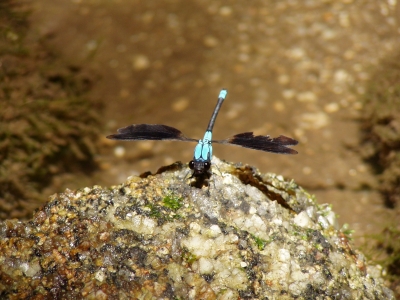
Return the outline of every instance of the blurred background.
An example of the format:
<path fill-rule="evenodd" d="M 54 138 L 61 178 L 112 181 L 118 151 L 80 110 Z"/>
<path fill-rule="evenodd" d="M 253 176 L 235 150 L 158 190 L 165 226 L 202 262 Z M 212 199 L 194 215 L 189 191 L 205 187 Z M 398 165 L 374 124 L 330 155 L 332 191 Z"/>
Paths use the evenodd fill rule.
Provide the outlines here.
<path fill-rule="evenodd" d="M 221 88 L 228 88 L 228 96 L 218 116 L 214 130 L 214 139 L 222 139 L 241 132 L 253 131 L 257 134 L 276 136 L 282 134 L 299 140 L 296 156 L 277 155 L 237 147 L 214 145 L 214 155 L 228 161 L 249 164 L 264 172 L 273 172 L 293 180 L 316 196 L 318 203 L 331 203 L 342 225 L 348 222 L 358 246 L 369 242 L 366 237 L 398 226 L 396 201 L 400 191 L 400 164 L 398 159 L 400 124 L 400 65 L 400 6 L 396 0 L 378 1 L 296 1 L 292 0 L 270 1 L 254 0 L 245 2 L 200 0 L 139 1 L 131 0 L 63 0 L 11 1 L 1 3 L 2 40 L 1 45 L 2 98 L 0 102 L 2 167 L 0 183 L 2 188 L 1 203 L 2 218 L 30 218 L 33 209 L 45 201 L 50 194 L 92 185 L 117 185 L 129 176 L 149 171 L 155 172 L 159 167 L 178 161 L 186 163 L 192 159 L 195 144 L 175 142 L 116 142 L 105 139 L 106 135 L 115 133 L 117 128 L 139 123 L 164 124 L 178 128 L 189 137 L 202 138 Z"/>

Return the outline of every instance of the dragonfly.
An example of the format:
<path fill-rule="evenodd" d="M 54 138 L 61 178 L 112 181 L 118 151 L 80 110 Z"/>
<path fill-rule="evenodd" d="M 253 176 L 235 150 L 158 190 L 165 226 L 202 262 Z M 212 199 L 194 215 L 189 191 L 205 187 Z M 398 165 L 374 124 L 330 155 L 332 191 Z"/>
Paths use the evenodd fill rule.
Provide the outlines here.
<path fill-rule="evenodd" d="M 108 135 L 107 139 L 127 141 L 154 140 L 165 140 L 191 142 L 197 142 L 194 151 L 193 159 L 189 163 L 189 168 L 193 171 L 192 176 L 196 177 L 208 174 L 211 166 L 212 150 L 212 143 L 215 143 L 239 146 L 256 150 L 281 154 L 296 154 L 299 152 L 287 146 L 293 146 L 298 144 L 298 141 L 292 138 L 281 135 L 273 139 L 268 135 L 259 135 L 255 136 L 252 132 L 248 132 L 240 133 L 223 140 L 212 140 L 212 132 L 219 111 L 227 95 L 227 89 L 222 89 L 219 94 L 217 103 L 205 132 L 203 139 L 196 139 L 187 137 L 179 130 L 173 127 L 160 124 L 134 124 L 118 129 L 116 134 Z"/>

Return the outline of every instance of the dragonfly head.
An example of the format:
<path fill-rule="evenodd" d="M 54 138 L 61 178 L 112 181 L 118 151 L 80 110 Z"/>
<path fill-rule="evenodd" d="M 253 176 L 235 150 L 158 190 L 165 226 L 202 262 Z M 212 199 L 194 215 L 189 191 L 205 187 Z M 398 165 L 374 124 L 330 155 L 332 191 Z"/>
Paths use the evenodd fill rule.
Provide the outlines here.
<path fill-rule="evenodd" d="M 193 176 L 200 176 L 206 173 L 207 173 L 211 166 L 211 162 L 210 161 L 198 160 L 193 160 L 189 162 L 189 167 L 192 171 L 193 169 Z"/>

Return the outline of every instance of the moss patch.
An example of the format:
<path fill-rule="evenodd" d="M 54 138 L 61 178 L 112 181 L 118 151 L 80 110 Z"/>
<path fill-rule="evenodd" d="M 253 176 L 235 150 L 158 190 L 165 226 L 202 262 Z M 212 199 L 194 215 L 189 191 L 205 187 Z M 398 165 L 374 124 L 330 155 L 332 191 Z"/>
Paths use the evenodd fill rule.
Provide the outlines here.
<path fill-rule="evenodd" d="M 15 217 L 21 218 L 29 216 L 36 207 L 45 200 L 40 195 L 40 191 L 51 183 L 53 176 L 65 172 L 90 172 L 96 165 L 93 158 L 96 151 L 99 132 L 99 124 L 94 105 L 84 97 L 94 81 L 93 76 L 78 67 L 66 62 L 46 44 L 46 40 L 29 39 L 25 37 L 28 33 L 27 8 L 16 4 L 12 1 L 3 1 L 0 5 L 0 61 L 0 209 L 0 219 Z"/>
<path fill-rule="evenodd" d="M 364 99 L 364 104 L 362 130 L 363 136 L 362 155 L 373 166 L 378 178 L 378 189 L 384 197 L 386 206 L 393 208 L 399 204 L 400 196 L 400 53 L 397 54 L 387 59 L 382 61 L 380 66 L 372 77 L 368 84 Z M 399 230 L 394 227 L 385 229 L 381 235 L 371 236 L 367 237 L 367 241 L 368 245 L 364 245 L 363 249 L 369 253 L 369 258 L 379 263 L 387 270 L 387 275 L 395 291 L 400 282 L 400 235 Z M 374 241 L 377 243 L 370 243 Z"/>
<path fill-rule="evenodd" d="M 363 244 L 362 249 L 368 259 L 382 266 L 386 271 L 385 276 L 390 282 L 390 288 L 394 290 L 398 298 L 399 294 L 398 287 L 400 284 L 400 231 L 397 227 L 397 223 L 391 226 L 386 227 L 381 234 L 378 234 L 366 236 L 366 242 Z"/>
<path fill-rule="evenodd" d="M 379 179 L 379 189 L 385 197 L 386 206 L 393 207 L 400 201 L 400 52 L 396 55 L 383 61 L 380 67 L 372 77 L 368 85 L 364 100 L 363 123 L 363 154 L 364 158 L 373 164 Z"/>

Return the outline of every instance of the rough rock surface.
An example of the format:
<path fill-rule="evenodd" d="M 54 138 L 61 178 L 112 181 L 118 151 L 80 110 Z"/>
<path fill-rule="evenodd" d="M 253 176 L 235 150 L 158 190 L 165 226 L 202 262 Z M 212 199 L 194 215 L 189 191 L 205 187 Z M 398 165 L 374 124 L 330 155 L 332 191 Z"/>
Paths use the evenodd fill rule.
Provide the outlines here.
<path fill-rule="evenodd" d="M 159 170 L 156 175 L 146 174 L 140 177 L 130 177 L 127 182 L 109 189 L 97 186 L 57 194 L 27 222 L 8 220 L 0 224 L 0 297 L 11 299 L 82 299 L 324 299 L 394 299 L 392 292 L 385 287 L 378 268 L 366 264 L 362 254 L 352 248 L 345 235 L 338 228 L 335 215 L 328 206 L 317 204 L 310 195 L 292 181 L 288 182 L 273 174 L 262 175 L 250 167 L 229 165 L 213 158 L 214 173 L 206 186 L 200 188 L 193 186 L 199 183 L 188 177 L 188 168 L 178 163 Z"/>

